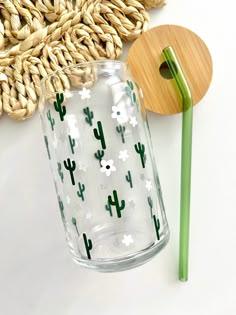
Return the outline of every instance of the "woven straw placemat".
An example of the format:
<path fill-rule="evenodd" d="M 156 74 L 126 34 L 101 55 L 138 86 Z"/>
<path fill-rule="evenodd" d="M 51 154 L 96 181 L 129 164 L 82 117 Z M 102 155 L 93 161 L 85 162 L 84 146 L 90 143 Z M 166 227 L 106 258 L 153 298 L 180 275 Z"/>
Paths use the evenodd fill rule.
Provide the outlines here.
<path fill-rule="evenodd" d="M 127 0 L 123 1 L 117 0 L 75 0 L 0 0 L 0 116 L 4 110 L 12 118 L 16 120 L 23 120 L 32 116 L 37 107 L 40 94 L 40 80 L 49 74 L 64 67 L 87 61 L 103 59 L 118 59 L 122 52 L 122 41 L 130 41 L 136 38 L 147 29 L 149 18 L 146 8 L 162 7 L 166 0 Z M 56 85 L 50 89 L 69 89 L 71 82 L 77 84 L 70 75 L 70 81 L 64 76 L 60 77 Z"/>

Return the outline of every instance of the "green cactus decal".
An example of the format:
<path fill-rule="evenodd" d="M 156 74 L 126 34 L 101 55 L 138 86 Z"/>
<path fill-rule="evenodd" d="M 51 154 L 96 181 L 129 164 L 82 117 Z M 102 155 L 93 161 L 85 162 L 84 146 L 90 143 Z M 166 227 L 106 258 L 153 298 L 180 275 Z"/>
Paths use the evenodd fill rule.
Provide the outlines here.
<path fill-rule="evenodd" d="M 60 119 L 62 121 L 64 121 L 64 117 L 66 114 L 66 107 L 64 106 L 62 106 L 62 104 L 64 101 L 64 97 L 63 93 L 57 93 L 56 96 L 56 101 L 54 101 L 54 106 L 55 110 L 59 113 Z"/>
<path fill-rule="evenodd" d="M 99 160 L 101 166 L 102 157 L 103 159 L 104 156 L 104 151 L 102 150 L 98 150 L 94 155 L 97 160 Z"/>
<path fill-rule="evenodd" d="M 121 212 L 125 207 L 125 200 L 121 200 L 121 204 L 119 206 L 119 202 L 117 192 L 115 189 L 113 192 L 113 196 L 114 198 L 112 201 L 112 197 L 110 194 L 108 197 L 108 204 L 112 206 L 115 206 L 116 207 L 117 215 L 118 218 L 121 218 Z"/>
<path fill-rule="evenodd" d="M 82 200 L 83 201 L 84 201 L 84 197 L 85 185 L 80 183 L 81 182 L 78 183 L 79 191 L 77 191 L 78 198 L 79 196 Z"/>
<path fill-rule="evenodd" d="M 135 104 L 138 108 L 138 101 L 136 95 L 134 91 L 134 85 L 132 81 L 127 80 L 127 82 L 126 80 L 128 86 L 126 87 L 126 91 L 127 95 L 131 98 L 133 105 Z"/>
<path fill-rule="evenodd" d="M 152 213 L 153 206 L 153 202 L 151 197 L 149 195 L 148 198 L 147 198 L 150 209 L 151 215 L 151 219 L 153 216 L 153 211 Z"/>
<path fill-rule="evenodd" d="M 79 230 L 78 230 L 76 218 L 72 217 L 72 221 L 71 219 L 73 225 L 75 226 L 76 231 L 79 237 L 80 235 Z"/>
<path fill-rule="evenodd" d="M 146 158 L 147 160 L 146 154 L 144 154 L 144 165 L 146 165 Z"/>
<path fill-rule="evenodd" d="M 90 252 L 92 248 L 92 242 L 89 238 L 88 240 L 87 237 L 85 233 L 83 233 L 83 238 L 84 242 L 87 255 L 87 257 L 90 261 L 91 257 L 91 256 Z"/>
<path fill-rule="evenodd" d="M 111 205 L 109 203 L 105 205 L 105 209 L 109 212 L 110 216 L 113 216 L 112 211 Z"/>
<path fill-rule="evenodd" d="M 86 115 L 85 120 L 91 127 L 93 124 L 92 119 L 93 121 L 94 116 L 93 111 L 90 111 L 89 107 L 85 107 L 83 110 L 84 114 Z"/>
<path fill-rule="evenodd" d="M 97 128 L 95 128 L 93 129 L 94 135 L 96 139 L 101 141 L 101 146 L 104 151 L 106 148 L 106 144 L 104 135 L 103 130 L 102 124 L 101 121 L 98 121 L 97 124 Z"/>
<path fill-rule="evenodd" d="M 133 91 L 134 90 L 134 86 L 132 81 L 126 80 L 128 81 L 126 81 L 128 85 L 129 91 Z M 128 90 L 127 91 L 128 93 Z"/>
<path fill-rule="evenodd" d="M 140 156 L 142 167 L 145 168 L 146 158 L 145 151 L 145 147 L 143 143 L 142 145 L 139 141 L 138 143 L 134 145 L 135 150 Z"/>
<path fill-rule="evenodd" d="M 58 168 L 57 168 L 59 176 L 60 176 L 62 182 L 63 184 L 64 176 L 64 175 L 62 171 L 62 167 L 61 163 L 58 162 L 57 164 Z"/>
<path fill-rule="evenodd" d="M 127 181 L 128 183 L 129 181 L 130 187 L 131 188 L 133 188 L 132 177 L 131 178 L 131 173 L 129 170 L 128 173 L 125 177 Z"/>
<path fill-rule="evenodd" d="M 55 181 L 54 179 L 54 184 L 57 195 L 58 195 L 58 187 L 56 182 Z"/>
<path fill-rule="evenodd" d="M 70 158 L 66 159 L 68 160 L 64 160 L 64 165 L 65 169 L 67 169 L 69 171 L 71 179 L 72 185 L 75 185 L 74 173 L 73 173 L 76 168 L 76 164 L 74 160 L 70 160 Z"/>
<path fill-rule="evenodd" d="M 160 223 L 159 218 L 158 220 L 154 214 L 153 217 L 156 233 L 158 241 L 159 239 L 160 241 L 160 236 L 159 232 L 160 228 Z"/>
<path fill-rule="evenodd" d="M 119 134 L 120 132 L 122 143 L 125 143 L 124 132 L 125 134 L 125 126 L 122 126 L 120 125 L 116 127 L 116 130 Z"/>
<path fill-rule="evenodd" d="M 47 136 L 44 136 L 44 139 L 47 151 L 49 160 L 51 160 L 51 157 L 49 149 L 49 145 Z"/>
<path fill-rule="evenodd" d="M 137 100 L 135 92 L 134 94 L 133 92 L 132 97 L 133 104 L 136 104 L 137 106 Z"/>
<path fill-rule="evenodd" d="M 74 154 L 74 149 L 76 142 L 75 144 L 75 139 L 71 138 L 70 134 L 69 136 L 68 134 L 69 142 L 72 154 Z"/>
<path fill-rule="evenodd" d="M 62 201 L 58 195 L 58 202 L 59 206 L 62 219 L 63 220 L 65 220 L 64 211 L 64 206 Z"/>
<path fill-rule="evenodd" d="M 55 120 L 55 119 L 51 117 L 51 112 L 49 109 L 47 112 L 47 117 L 50 123 L 52 131 L 54 130 Z"/>

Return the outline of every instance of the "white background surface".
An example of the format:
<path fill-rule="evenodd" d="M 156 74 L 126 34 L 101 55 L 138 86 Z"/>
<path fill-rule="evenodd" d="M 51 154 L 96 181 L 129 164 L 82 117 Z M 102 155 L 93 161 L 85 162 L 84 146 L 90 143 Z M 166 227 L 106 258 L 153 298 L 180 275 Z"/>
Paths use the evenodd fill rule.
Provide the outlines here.
<path fill-rule="evenodd" d="M 153 142 L 171 233 L 171 239 L 166 249 L 145 265 L 136 269 L 116 274 L 102 274 L 80 268 L 71 259 L 64 238 L 64 234 L 51 175 L 41 132 L 41 126 L 37 115 L 31 120 L 20 123 L 15 122 L 4 116 L 0 121 L 0 314 L 9 315 L 109 315 L 150 315 L 205 314 L 209 315 L 236 314 L 236 134 L 235 72 L 236 48 L 236 27 L 233 1 L 228 1 L 226 5 L 210 1 L 169 0 L 167 6 L 161 10 L 155 9 L 151 10 L 151 26 L 162 24 L 176 24 L 184 26 L 196 32 L 207 44 L 212 54 L 214 65 L 214 75 L 211 87 L 205 98 L 194 110 L 192 185 L 191 230 L 189 280 L 186 284 L 177 280 L 178 261 L 179 203 L 181 116 L 165 117 L 149 114 Z"/>

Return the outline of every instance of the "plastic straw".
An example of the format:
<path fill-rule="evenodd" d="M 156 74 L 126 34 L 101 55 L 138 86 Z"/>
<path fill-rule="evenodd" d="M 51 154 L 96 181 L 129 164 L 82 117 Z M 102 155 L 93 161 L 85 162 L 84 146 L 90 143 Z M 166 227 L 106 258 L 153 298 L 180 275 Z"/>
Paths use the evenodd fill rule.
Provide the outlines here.
<path fill-rule="evenodd" d="M 182 147 L 181 170 L 181 185 L 180 208 L 180 230 L 179 265 L 179 280 L 184 281 L 188 281 L 188 267 L 189 245 L 189 234 L 190 212 L 190 204 L 191 182 L 191 164 L 192 142 L 192 130 L 193 108 L 193 104 L 192 99 L 191 92 L 187 83 L 180 65 L 173 49 L 170 45 L 163 50 L 163 54 L 170 71 L 175 81 L 180 94 L 182 98 L 183 109 L 182 118 Z"/>

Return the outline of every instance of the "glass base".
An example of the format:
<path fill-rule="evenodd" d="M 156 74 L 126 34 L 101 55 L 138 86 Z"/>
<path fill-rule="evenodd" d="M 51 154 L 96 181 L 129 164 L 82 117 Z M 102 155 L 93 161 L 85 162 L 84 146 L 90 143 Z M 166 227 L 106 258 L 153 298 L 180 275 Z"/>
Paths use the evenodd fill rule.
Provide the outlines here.
<path fill-rule="evenodd" d="M 137 267 L 145 263 L 150 260 L 165 247 L 169 240 L 169 230 L 165 231 L 164 237 L 157 242 L 152 244 L 148 247 L 140 251 L 130 255 L 121 258 L 105 259 L 94 259 L 90 260 L 86 259 L 81 259 L 83 258 L 77 256 L 71 248 L 72 258 L 77 264 L 83 267 L 94 270 L 100 272 L 116 272 L 123 271 Z"/>

